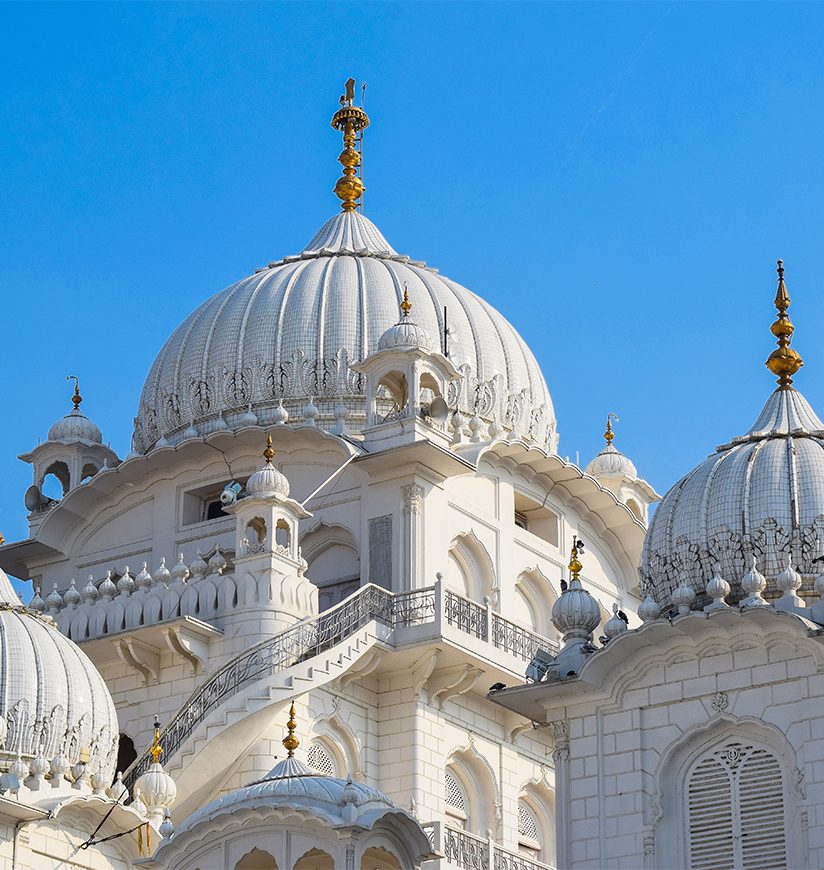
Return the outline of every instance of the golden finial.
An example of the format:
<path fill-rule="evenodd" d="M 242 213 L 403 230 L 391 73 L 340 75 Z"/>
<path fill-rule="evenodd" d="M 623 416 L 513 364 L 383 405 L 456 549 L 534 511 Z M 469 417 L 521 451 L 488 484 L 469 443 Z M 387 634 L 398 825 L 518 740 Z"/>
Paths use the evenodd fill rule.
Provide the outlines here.
<path fill-rule="evenodd" d="M 579 580 L 579 574 L 582 569 L 582 565 L 578 558 L 579 553 L 583 552 L 584 546 L 583 542 L 578 540 L 577 536 L 574 535 L 570 561 L 568 566 L 571 576 L 570 580 L 575 581 Z"/>
<path fill-rule="evenodd" d="M 75 383 L 74 392 L 71 400 L 74 406 L 74 410 L 79 410 L 79 407 L 83 400 L 79 390 L 79 380 L 76 376 L 70 375 L 66 376 L 66 380 L 74 380 Z"/>
<path fill-rule="evenodd" d="M 160 724 L 158 720 L 155 720 L 154 725 L 154 736 L 152 745 L 149 751 L 153 761 L 153 763 L 159 763 L 161 755 L 164 753 L 160 741 Z"/>
<path fill-rule="evenodd" d="M 355 80 L 350 77 L 346 82 L 344 95 L 340 98 L 341 107 L 334 115 L 331 122 L 333 128 L 342 131 L 344 148 L 338 159 L 343 167 L 343 173 L 336 183 L 334 192 L 342 202 L 342 209 L 347 212 L 355 210 L 365 188 L 358 172 L 362 160 L 360 151 L 356 146 L 362 137 L 358 135 L 369 125 L 369 119 L 363 108 L 353 105 Z"/>
<path fill-rule="evenodd" d="M 271 434 L 267 434 L 267 444 L 265 449 L 263 455 L 267 463 L 272 463 L 271 462 L 275 455 L 275 451 L 272 444 L 272 439 Z"/>
<path fill-rule="evenodd" d="M 295 717 L 295 709 L 293 701 L 290 706 L 289 717 L 287 724 L 288 735 L 282 740 L 282 744 L 287 750 L 289 758 L 293 757 L 295 751 L 299 745 L 299 741 L 294 734 L 297 724 Z"/>
<path fill-rule="evenodd" d="M 771 327 L 771 331 L 777 339 L 778 348 L 771 353 L 765 364 L 778 379 L 779 389 L 791 389 L 792 377 L 802 367 L 803 361 L 799 354 L 789 346 L 794 332 L 794 327 L 787 313 L 790 303 L 790 298 L 785 285 L 783 261 L 779 259 L 777 263 L 778 283 L 774 304 L 778 312 L 778 317 Z"/>
<path fill-rule="evenodd" d="M 400 306 L 402 312 L 404 317 L 408 317 L 412 309 L 412 305 L 408 295 L 408 288 L 406 284 L 404 284 L 404 293 L 402 302 Z"/>
<path fill-rule="evenodd" d="M 612 419 L 616 422 L 620 422 L 619 418 L 615 413 L 610 413 L 607 415 L 606 430 L 603 436 L 608 447 L 612 446 L 612 442 L 614 439 L 614 433 L 612 427 Z"/>

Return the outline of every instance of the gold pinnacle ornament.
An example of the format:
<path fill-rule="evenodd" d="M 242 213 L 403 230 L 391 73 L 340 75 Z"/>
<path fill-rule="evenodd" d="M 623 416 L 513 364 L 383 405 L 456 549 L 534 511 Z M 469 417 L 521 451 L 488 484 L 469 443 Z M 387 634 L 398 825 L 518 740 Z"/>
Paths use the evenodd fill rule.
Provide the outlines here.
<path fill-rule="evenodd" d="M 160 743 L 160 725 L 159 721 L 155 720 L 154 725 L 154 736 L 152 745 L 149 751 L 154 764 L 159 763 L 161 757 L 164 752 Z"/>
<path fill-rule="evenodd" d="M 74 406 L 74 410 L 79 410 L 79 407 L 83 400 L 79 390 L 79 380 L 76 376 L 70 375 L 65 377 L 68 380 L 74 380 L 75 383 L 74 392 L 71 400 Z"/>
<path fill-rule="evenodd" d="M 777 339 L 778 348 L 771 353 L 765 364 L 776 377 L 780 390 L 791 389 L 792 377 L 803 366 L 803 361 L 800 355 L 789 346 L 794 332 L 794 327 L 787 313 L 790 303 L 790 298 L 785 285 L 783 262 L 780 258 L 777 262 L 778 284 L 774 304 L 778 312 L 778 317 L 771 327 L 771 331 Z"/>
<path fill-rule="evenodd" d="M 267 444 L 265 449 L 263 455 L 267 463 L 272 463 L 271 462 L 275 455 L 275 451 L 272 444 L 272 439 L 271 434 L 267 434 Z"/>
<path fill-rule="evenodd" d="M 342 132 L 344 148 L 338 159 L 343 167 L 343 173 L 336 183 L 334 192 L 342 202 L 342 210 L 349 212 L 356 209 L 365 189 L 358 171 L 362 161 L 360 150 L 356 146 L 361 139 L 360 132 L 369 125 L 369 119 L 363 108 L 353 105 L 355 81 L 351 76 L 346 82 L 344 95 L 340 97 L 341 108 L 335 113 L 331 121 L 332 127 Z"/>
<path fill-rule="evenodd" d="M 405 283 L 404 288 L 404 293 L 402 302 L 400 307 L 404 317 L 408 317 L 412 309 L 412 305 L 409 299 L 407 287 Z"/>
<path fill-rule="evenodd" d="M 297 724 L 295 717 L 295 711 L 294 702 L 292 702 L 290 708 L 289 715 L 289 719 L 287 723 L 287 727 L 288 735 L 282 740 L 282 744 L 287 750 L 288 754 L 288 758 L 292 758 L 299 744 L 299 741 L 294 734 Z"/>
<path fill-rule="evenodd" d="M 616 422 L 620 422 L 618 416 L 612 412 L 607 415 L 606 430 L 603 436 L 606 442 L 607 446 L 611 446 L 615 436 L 612 427 L 612 419 Z"/>
<path fill-rule="evenodd" d="M 575 581 L 579 580 L 579 574 L 583 567 L 578 558 L 578 554 L 583 548 L 583 543 L 579 544 L 577 537 L 574 537 L 571 553 L 571 558 L 568 566 L 571 576 L 571 580 Z"/>

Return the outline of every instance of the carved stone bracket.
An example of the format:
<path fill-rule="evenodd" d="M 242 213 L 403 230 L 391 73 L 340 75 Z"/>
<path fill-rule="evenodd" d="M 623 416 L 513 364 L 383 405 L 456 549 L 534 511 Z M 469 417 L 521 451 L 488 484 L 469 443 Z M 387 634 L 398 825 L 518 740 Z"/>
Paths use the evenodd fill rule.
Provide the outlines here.
<path fill-rule="evenodd" d="M 204 668 L 208 660 L 208 645 L 207 641 L 186 630 L 185 624 L 183 625 L 173 625 L 164 629 L 164 635 L 168 648 L 188 662 L 192 670 L 192 675 L 196 675 L 199 669 Z"/>
<path fill-rule="evenodd" d="M 121 661 L 140 675 L 147 687 L 152 682 L 158 682 L 160 670 L 160 654 L 156 649 L 134 638 L 126 637 L 115 641 L 115 649 Z"/>
<path fill-rule="evenodd" d="M 427 687 L 429 703 L 435 705 L 441 710 L 447 700 L 470 691 L 482 676 L 485 671 L 467 664 L 439 670 L 434 672 L 427 682 Z"/>
<path fill-rule="evenodd" d="M 383 656 L 383 650 L 374 647 L 342 675 L 339 680 L 339 684 L 343 688 L 358 680 L 371 674 L 377 669 Z"/>

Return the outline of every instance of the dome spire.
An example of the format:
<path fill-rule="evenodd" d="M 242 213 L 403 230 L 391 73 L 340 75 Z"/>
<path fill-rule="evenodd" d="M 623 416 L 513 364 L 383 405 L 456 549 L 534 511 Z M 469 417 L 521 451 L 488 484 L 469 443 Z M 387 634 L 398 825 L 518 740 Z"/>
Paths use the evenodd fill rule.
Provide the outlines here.
<path fill-rule="evenodd" d="M 152 744 L 149 751 L 153 761 L 155 764 L 159 763 L 161 755 L 163 754 L 163 749 L 160 740 L 160 722 L 156 719 L 154 723 L 154 735 Z"/>
<path fill-rule="evenodd" d="M 71 375 L 66 376 L 66 380 L 74 380 L 75 383 L 74 392 L 71 398 L 72 403 L 74 407 L 73 410 L 79 412 L 79 407 L 83 400 L 83 398 L 79 390 L 79 380 L 77 376 Z"/>
<path fill-rule="evenodd" d="M 282 740 L 282 744 L 288 753 L 288 758 L 292 758 L 299 744 L 299 741 L 294 734 L 297 724 L 295 717 L 295 708 L 293 701 L 290 706 L 289 717 L 287 724 L 288 735 Z"/>
<path fill-rule="evenodd" d="M 568 566 L 570 573 L 570 582 L 580 582 L 579 574 L 582 569 L 582 564 L 578 558 L 579 553 L 583 551 L 584 547 L 584 543 L 574 536 L 571 552 L 571 557 Z"/>
<path fill-rule="evenodd" d="M 777 339 L 778 348 L 771 353 L 765 364 L 773 374 L 777 376 L 779 389 L 786 390 L 791 389 L 792 377 L 803 366 L 803 361 L 799 354 L 789 346 L 794 332 L 794 327 L 787 313 L 790 303 L 790 298 L 785 285 L 783 262 L 780 258 L 777 262 L 778 285 L 774 303 L 779 315 L 771 327 L 771 331 Z"/>
<path fill-rule="evenodd" d="M 272 460 L 275 455 L 275 451 L 273 447 L 272 438 L 271 434 L 267 434 L 267 438 L 266 447 L 263 452 L 263 456 L 267 463 L 267 464 L 271 464 Z"/>
<path fill-rule="evenodd" d="M 353 105 L 355 81 L 351 76 L 345 83 L 345 92 L 340 98 L 341 107 L 334 115 L 331 121 L 332 127 L 342 132 L 344 148 L 338 159 L 343 167 L 343 173 L 336 183 L 334 192 L 342 202 L 341 206 L 344 212 L 353 212 L 357 207 L 365 188 L 358 172 L 362 159 L 358 146 L 362 139 L 362 132 L 369 124 L 369 119 L 363 108 Z"/>
<path fill-rule="evenodd" d="M 408 286 L 406 282 L 404 284 L 404 291 L 403 298 L 402 302 L 400 306 L 404 318 L 408 317 L 411 312 L 412 308 L 412 304 L 409 299 L 408 290 Z"/>
<path fill-rule="evenodd" d="M 619 417 L 613 413 L 607 413 L 606 429 L 603 436 L 606 442 L 607 447 L 611 447 L 615 436 L 612 427 L 612 419 L 616 422 L 620 422 Z"/>

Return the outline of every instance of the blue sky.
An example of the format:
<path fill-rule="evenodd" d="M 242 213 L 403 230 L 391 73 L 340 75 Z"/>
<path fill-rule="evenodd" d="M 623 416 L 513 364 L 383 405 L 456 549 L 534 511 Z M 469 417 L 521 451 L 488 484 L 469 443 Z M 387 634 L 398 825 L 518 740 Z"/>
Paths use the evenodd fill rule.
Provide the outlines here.
<path fill-rule="evenodd" d="M 563 454 L 586 461 L 599 449 L 606 412 L 620 414 L 616 443 L 661 492 L 714 448 L 751 424 L 773 387 L 763 363 L 771 349 L 776 257 L 785 259 L 798 347 L 806 363 L 795 384 L 824 413 L 824 297 L 824 176 L 821 171 L 824 6 L 820 4 L 608 3 L 390 4 L 0 4 L 0 284 L 3 301 L 3 389 L 6 420 L 0 431 L 0 529 L 9 541 L 27 535 L 22 496 L 32 477 L 15 455 L 32 447 L 70 406 L 66 373 L 80 375 L 87 410 L 121 456 L 126 454 L 142 381 L 165 338 L 198 302 L 274 258 L 297 252 L 338 205 L 332 194 L 340 140 L 328 124 L 347 75 L 368 82 L 367 105 L 372 121 L 365 144 L 366 211 L 397 249 L 428 262 L 491 301 L 515 324 L 541 363 L 556 405 Z"/>

